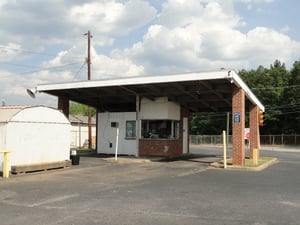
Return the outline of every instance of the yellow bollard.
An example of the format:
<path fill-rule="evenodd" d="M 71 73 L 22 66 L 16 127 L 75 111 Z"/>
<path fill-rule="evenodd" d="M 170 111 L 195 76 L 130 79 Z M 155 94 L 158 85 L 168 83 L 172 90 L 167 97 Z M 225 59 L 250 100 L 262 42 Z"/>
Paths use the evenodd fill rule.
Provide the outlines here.
<path fill-rule="evenodd" d="M 255 148 L 253 150 L 253 164 L 256 165 L 258 164 L 258 150 L 259 149 Z"/>
<path fill-rule="evenodd" d="M 226 136 L 226 131 L 221 132 L 223 133 L 223 154 L 224 168 L 225 170 L 227 167 L 227 153 L 226 155 L 227 151 Z"/>
<path fill-rule="evenodd" d="M 3 178 L 8 178 L 9 176 L 9 155 L 7 155 L 11 152 L 8 150 L 0 150 L 0 153 L 3 153 L 3 164 L 2 168 L 3 172 Z"/>

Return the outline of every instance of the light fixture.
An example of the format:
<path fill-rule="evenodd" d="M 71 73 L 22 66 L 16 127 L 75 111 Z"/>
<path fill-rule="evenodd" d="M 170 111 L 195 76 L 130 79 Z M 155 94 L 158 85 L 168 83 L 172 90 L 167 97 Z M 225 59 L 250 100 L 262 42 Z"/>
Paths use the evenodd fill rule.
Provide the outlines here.
<path fill-rule="evenodd" d="M 231 74 L 231 70 L 229 70 L 228 73 L 228 77 L 227 77 L 231 84 L 235 83 L 234 82 L 233 76 Z"/>
<path fill-rule="evenodd" d="M 28 89 L 26 90 L 29 95 L 33 98 L 35 98 L 37 93 L 37 89 L 35 88 L 31 88 L 33 89 Z"/>

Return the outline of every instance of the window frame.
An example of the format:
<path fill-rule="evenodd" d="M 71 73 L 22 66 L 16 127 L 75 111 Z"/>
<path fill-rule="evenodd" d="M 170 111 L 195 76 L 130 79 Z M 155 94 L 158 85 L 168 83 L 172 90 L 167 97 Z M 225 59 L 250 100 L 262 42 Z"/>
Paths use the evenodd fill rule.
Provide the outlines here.
<path fill-rule="evenodd" d="M 141 139 L 158 140 L 180 140 L 180 122 L 179 120 L 165 119 L 145 119 L 141 120 Z M 166 137 L 161 137 L 163 136 L 168 136 Z M 155 132 L 150 132 L 153 131 Z"/>
<path fill-rule="evenodd" d="M 137 137 L 137 135 L 136 130 L 137 132 L 136 125 L 136 120 L 126 120 L 125 129 L 125 139 L 136 139 Z M 129 136 L 129 134 L 128 136 L 129 132 L 132 132 L 132 135 Z M 132 125 L 131 126 L 131 127 L 128 126 L 129 124 L 134 124 Z"/>

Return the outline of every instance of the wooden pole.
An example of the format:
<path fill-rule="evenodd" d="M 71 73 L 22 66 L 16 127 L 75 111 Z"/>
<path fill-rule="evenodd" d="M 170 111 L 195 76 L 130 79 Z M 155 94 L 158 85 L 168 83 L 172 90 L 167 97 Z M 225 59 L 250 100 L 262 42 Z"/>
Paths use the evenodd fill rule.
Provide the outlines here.
<path fill-rule="evenodd" d="M 92 149 L 92 129 L 91 124 L 92 110 L 90 106 L 88 106 L 88 145 L 89 149 Z M 91 80 L 91 56 L 90 52 L 91 42 L 91 32 L 89 31 L 84 35 L 87 35 L 88 39 L 88 54 L 87 58 L 88 72 L 88 80 Z"/>

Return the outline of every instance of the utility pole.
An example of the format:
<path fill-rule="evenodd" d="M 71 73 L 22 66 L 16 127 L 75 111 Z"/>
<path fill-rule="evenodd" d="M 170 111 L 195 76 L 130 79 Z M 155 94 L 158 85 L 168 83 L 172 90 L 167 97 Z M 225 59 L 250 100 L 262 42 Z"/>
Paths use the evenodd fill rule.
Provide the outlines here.
<path fill-rule="evenodd" d="M 91 37 L 91 33 L 89 30 L 88 32 L 84 34 L 87 35 L 88 39 L 88 54 L 87 58 L 88 72 L 88 80 L 91 80 L 91 60 L 90 51 Z M 91 111 L 92 111 L 90 106 L 88 106 L 88 145 L 89 149 L 92 149 L 92 136 L 91 119 Z"/>

